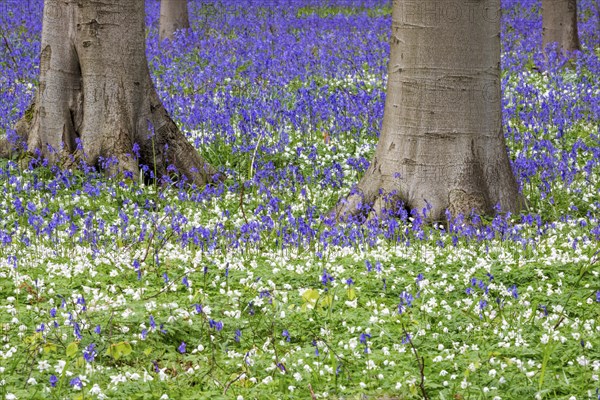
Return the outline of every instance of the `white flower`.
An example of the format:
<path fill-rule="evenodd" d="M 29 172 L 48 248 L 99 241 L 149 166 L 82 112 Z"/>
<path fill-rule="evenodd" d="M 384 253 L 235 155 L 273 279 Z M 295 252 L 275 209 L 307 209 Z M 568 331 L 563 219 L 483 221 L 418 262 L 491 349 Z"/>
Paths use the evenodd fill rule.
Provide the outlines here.
<path fill-rule="evenodd" d="M 357 299 L 355 299 L 351 301 L 345 301 L 345 305 L 348 307 L 352 308 L 356 308 L 357 306 Z"/>
<path fill-rule="evenodd" d="M 47 360 L 43 360 L 38 362 L 38 367 L 37 367 L 40 372 L 43 372 L 49 369 L 50 367 L 50 365 L 48 361 Z M 2 371 L 0 371 L 0 372 L 4 372 Z"/>
<path fill-rule="evenodd" d="M 169 398 L 170 397 L 166 394 L 163 394 L 160 398 L 160 400 L 168 400 Z"/>
<path fill-rule="evenodd" d="M 59 360 L 55 366 L 55 372 L 59 374 L 61 374 L 66 364 L 66 361 L 62 360 Z"/>
<path fill-rule="evenodd" d="M 273 381 L 273 377 L 272 376 L 268 376 L 262 380 L 262 383 L 266 385 L 272 382 Z"/>
<path fill-rule="evenodd" d="M 5 396 L 5 399 L 8 400 L 14 400 L 18 399 L 17 396 L 11 393 L 7 393 Z"/>
<path fill-rule="evenodd" d="M 92 388 L 89 390 L 89 394 L 95 395 L 100 397 L 105 398 L 99 385 L 98 384 L 94 384 Z"/>

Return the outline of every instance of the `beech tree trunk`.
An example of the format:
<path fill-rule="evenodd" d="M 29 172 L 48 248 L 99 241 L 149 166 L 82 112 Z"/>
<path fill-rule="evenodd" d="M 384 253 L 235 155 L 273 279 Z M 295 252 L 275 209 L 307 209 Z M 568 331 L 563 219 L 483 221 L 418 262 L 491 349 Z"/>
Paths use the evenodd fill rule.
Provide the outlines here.
<path fill-rule="evenodd" d="M 545 49 L 548 44 L 556 42 L 563 51 L 571 51 L 580 50 L 580 44 L 578 35 L 577 14 L 577 0 L 542 0 L 543 49 Z"/>
<path fill-rule="evenodd" d="M 189 21 L 187 0 L 161 0 L 159 27 L 160 40 L 162 41 L 167 38 L 171 40 L 173 39 L 173 35 L 176 30 L 185 29 L 190 27 Z"/>
<path fill-rule="evenodd" d="M 394 0 L 390 43 L 391 49 L 383 124 L 375 154 L 370 166 L 354 191 L 339 203 L 335 210 L 338 220 L 357 212 L 365 203 L 374 203 L 370 213 L 380 214 L 386 206 L 386 197 L 402 201 L 407 208 L 419 210 L 428 209 L 427 216 L 429 220 L 445 220 L 445 213 L 448 209 L 452 215 L 486 214 L 493 213 L 497 204 L 503 212 L 518 210 L 521 202 L 517 184 L 510 165 L 501 124 L 500 51 L 500 0 L 446 2 L 435 0 L 410 1 L 406 0 Z"/>
<path fill-rule="evenodd" d="M 137 175 L 139 164 L 147 165 L 160 176 L 172 170 L 167 168 L 172 165 L 193 183 L 203 185 L 212 181 L 216 171 L 207 165 L 169 116 L 158 97 L 150 77 L 145 52 L 144 0 L 80 0 L 76 2 L 67 2 L 60 0 L 45 0 L 42 31 L 39 87 L 33 104 L 16 126 L 16 131 L 24 140 L 29 151 L 40 151 L 51 163 L 64 162 L 75 154 L 90 164 L 110 164 L 107 160 L 112 159 L 117 161 L 108 169 L 122 172 L 129 171 Z M 134 144 L 139 145 L 139 151 L 133 151 Z"/>

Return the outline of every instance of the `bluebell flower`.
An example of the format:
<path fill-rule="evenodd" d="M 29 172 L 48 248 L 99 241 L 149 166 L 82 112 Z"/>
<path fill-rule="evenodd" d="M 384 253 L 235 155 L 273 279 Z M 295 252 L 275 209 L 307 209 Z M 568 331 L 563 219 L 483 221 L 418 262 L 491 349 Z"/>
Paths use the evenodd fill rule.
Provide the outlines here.
<path fill-rule="evenodd" d="M 411 335 L 407 333 L 407 334 L 404 335 L 401 340 L 401 344 L 406 344 L 410 343 L 411 339 Z"/>
<path fill-rule="evenodd" d="M 359 335 L 359 340 L 361 344 L 367 344 L 367 339 L 370 339 L 371 337 L 371 335 L 367 333 L 361 333 L 360 337 Z"/>
<path fill-rule="evenodd" d="M 82 338 L 80 327 L 78 323 L 77 322 L 73 322 L 73 328 L 75 337 L 79 340 L 83 339 Z"/>
<path fill-rule="evenodd" d="M 80 378 L 81 377 L 75 377 L 71 379 L 69 383 L 70 385 L 71 386 L 75 388 L 80 389 L 83 387 L 83 383 Z"/>
<path fill-rule="evenodd" d="M 315 356 L 319 356 L 320 353 L 319 352 L 318 345 L 316 341 L 317 340 L 312 340 L 312 343 L 311 343 L 315 348 Z"/>
<path fill-rule="evenodd" d="M 406 292 L 403 291 L 400 295 L 400 302 L 398 306 L 398 314 L 402 314 L 407 307 L 412 307 L 412 304 L 414 300 L 414 298 L 410 293 Z"/>
<path fill-rule="evenodd" d="M 212 319 L 209 319 L 209 327 L 215 329 L 216 331 L 220 331 L 223 329 L 223 325 L 222 321 L 216 321 Z"/>
<path fill-rule="evenodd" d="M 95 350 L 96 344 L 92 343 L 86 347 L 83 352 L 83 356 L 85 360 L 89 363 L 93 362 L 97 353 Z"/>
<path fill-rule="evenodd" d="M 183 342 L 179 345 L 178 349 L 179 353 L 184 354 L 186 351 L 186 344 L 187 343 Z"/>

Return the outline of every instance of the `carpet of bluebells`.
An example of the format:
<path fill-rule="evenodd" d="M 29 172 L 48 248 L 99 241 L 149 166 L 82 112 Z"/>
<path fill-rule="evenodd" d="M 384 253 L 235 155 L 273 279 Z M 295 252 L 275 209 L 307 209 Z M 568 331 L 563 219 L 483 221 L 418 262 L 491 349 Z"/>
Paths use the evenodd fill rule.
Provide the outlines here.
<path fill-rule="evenodd" d="M 546 59 L 541 51 L 540 0 L 503 0 L 502 35 L 503 122 L 513 168 L 528 204 L 521 214 L 483 218 L 478 224 L 427 225 L 419 212 L 404 213 L 367 222 L 336 224 L 326 213 L 358 180 L 369 164 L 382 120 L 391 18 L 389 1 L 339 0 L 249 1 L 202 2 L 190 1 L 192 30 L 158 46 L 158 1 L 147 2 L 148 62 L 159 93 L 175 120 L 205 158 L 228 176 L 224 183 L 204 189 L 191 188 L 162 177 L 160 184 L 113 180 L 91 170 L 62 170 L 39 159 L 21 157 L 0 162 L 0 399 L 304 398 L 393 399 L 499 399 L 599 399 L 600 380 L 600 11 L 597 0 L 579 0 L 581 52 L 570 61 L 550 50 Z M 33 98 L 39 66 L 42 0 L 0 1 L 0 133 L 8 135 Z"/>

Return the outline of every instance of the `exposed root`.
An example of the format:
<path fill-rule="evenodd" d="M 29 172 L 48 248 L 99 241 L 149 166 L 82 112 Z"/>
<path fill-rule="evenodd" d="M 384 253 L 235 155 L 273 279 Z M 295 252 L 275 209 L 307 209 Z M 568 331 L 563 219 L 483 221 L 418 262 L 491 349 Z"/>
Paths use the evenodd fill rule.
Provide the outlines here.
<path fill-rule="evenodd" d="M 407 209 L 400 196 L 395 193 L 386 193 L 381 190 L 376 194 L 370 193 L 366 194 L 359 189 L 355 189 L 350 195 L 340 200 L 330 213 L 337 221 L 341 221 L 363 223 L 367 223 L 379 219 L 384 219 L 392 217 L 399 217 L 408 215 Z"/>
<path fill-rule="evenodd" d="M 16 125 L 15 129 L 20 142 L 25 145 L 21 148 L 6 138 L 0 138 L 0 158 L 11 158 L 15 153 L 32 154 L 38 149 L 44 157 L 53 157 L 49 160 L 64 169 L 73 169 L 81 166 L 82 161 L 104 171 L 110 177 L 122 176 L 135 180 L 140 179 L 140 165 L 147 165 L 145 177 L 150 182 L 150 174 L 156 172 L 155 178 L 165 182 L 182 181 L 200 187 L 223 180 L 223 176 L 200 156 L 196 148 L 190 144 L 185 136 L 179 129 L 156 97 L 157 106 L 152 109 L 152 120 L 161 122 L 152 136 L 145 133 L 138 133 L 139 151 L 135 151 L 129 140 L 124 140 L 130 135 L 122 132 L 114 138 L 121 139 L 123 143 L 106 142 L 107 151 L 100 149 L 95 157 L 91 158 L 83 150 L 82 142 L 78 145 L 67 143 L 58 151 L 49 153 L 39 143 L 26 143 L 35 126 L 37 109 L 34 101 Z"/>

